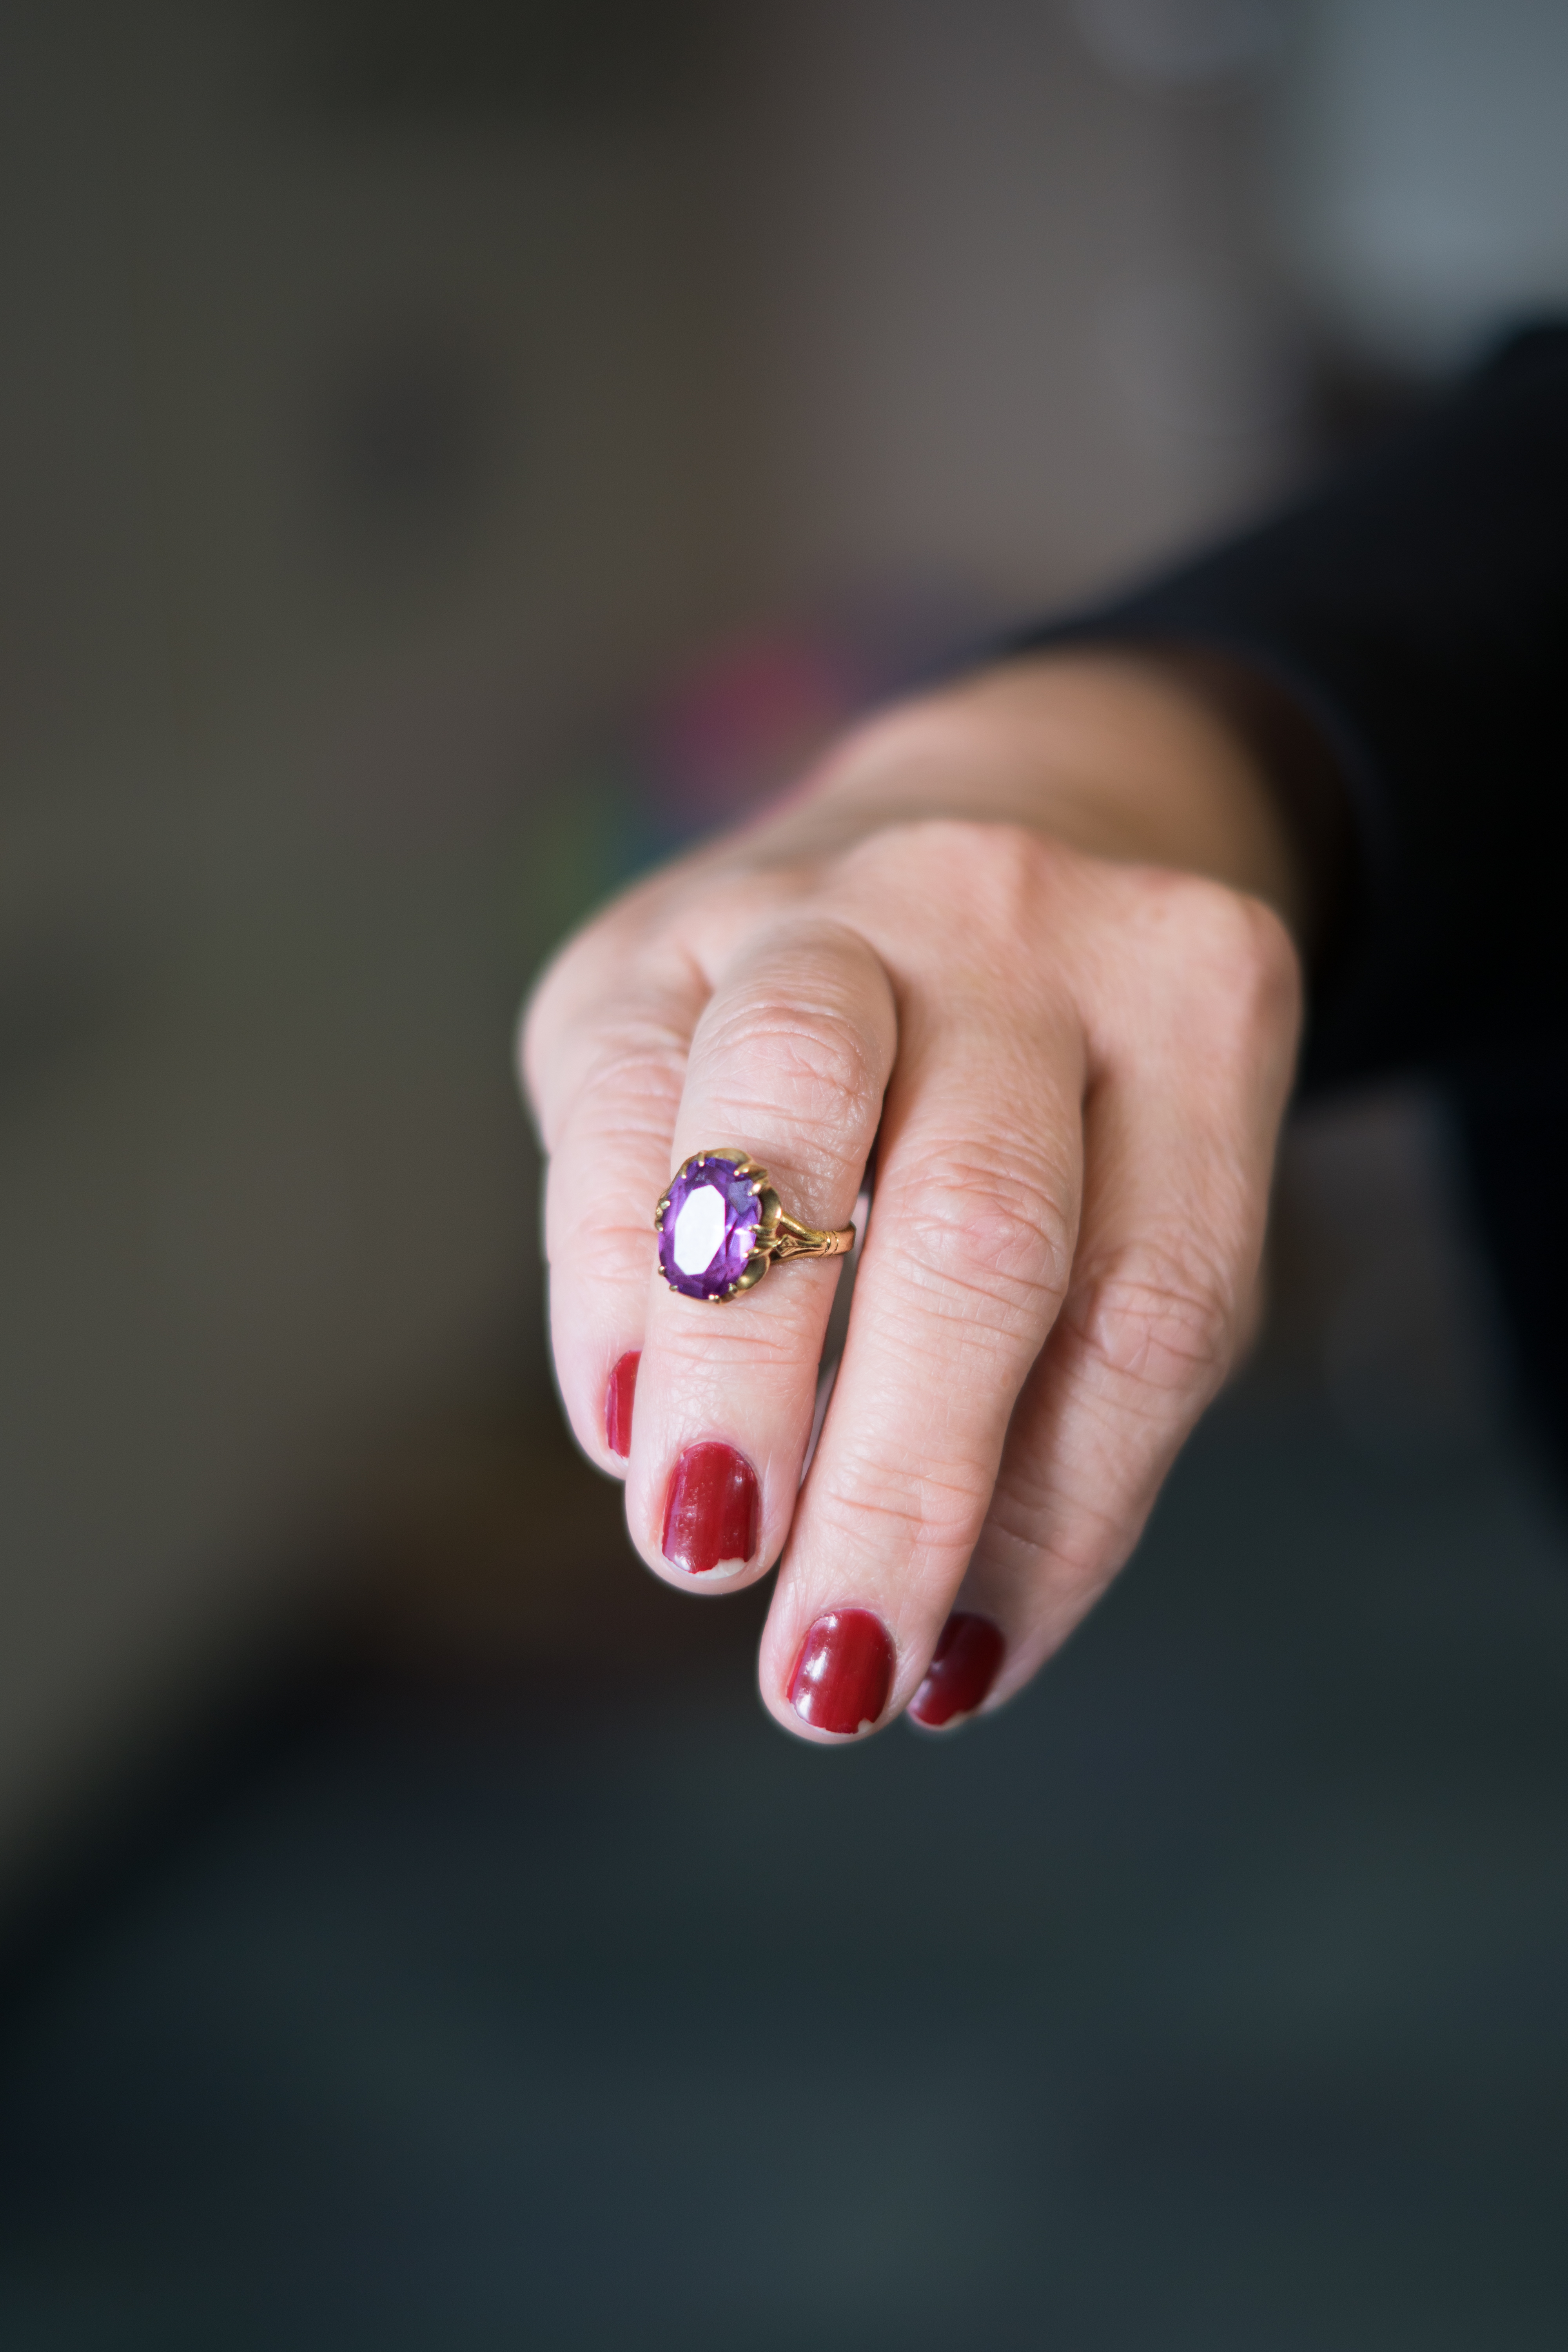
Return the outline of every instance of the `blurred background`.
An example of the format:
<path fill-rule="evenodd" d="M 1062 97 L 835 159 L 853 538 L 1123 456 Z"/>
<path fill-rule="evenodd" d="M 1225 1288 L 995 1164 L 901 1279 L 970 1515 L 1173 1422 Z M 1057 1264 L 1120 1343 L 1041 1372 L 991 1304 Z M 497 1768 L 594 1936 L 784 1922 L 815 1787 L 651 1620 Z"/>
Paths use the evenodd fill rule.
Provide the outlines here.
<path fill-rule="evenodd" d="M 1186 1459 L 1130 1578 L 1029 1699 L 953 1749 L 898 1731 L 851 1758 L 797 1751 L 764 1722 L 750 1684 L 763 1596 L 696 1611 L 643 1573 L 559 1424 L 542 1340 L 536 1160 L 510 1074 L 515 1009 L 552 943 L 619 879 L 773 787 L 843 720 L 959 645 L 1116 584 L 1264 505 L 1416 405 L 1508 326 L 1568 301 L 1568 6 L 1548 0 L 10 0 L 0 15 L 0 2336 L 8 2347 L 797 2343 L 1556 2347 L 1568 2322 L 1559 2216 L 1568 2069 L 1568 1543 L 1527 1449 L 1436 1098 L 1413 1085 L 1306 1109 L 1285 1150 L 1269 1335 Z"/>

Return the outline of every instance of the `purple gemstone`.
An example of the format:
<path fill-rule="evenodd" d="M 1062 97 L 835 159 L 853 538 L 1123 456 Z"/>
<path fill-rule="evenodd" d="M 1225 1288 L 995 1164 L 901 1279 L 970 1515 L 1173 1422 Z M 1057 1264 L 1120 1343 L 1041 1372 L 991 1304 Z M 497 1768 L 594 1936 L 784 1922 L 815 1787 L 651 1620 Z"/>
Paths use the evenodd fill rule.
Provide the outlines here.
<path fill-rule="evenodd" d="M 672 1287 L 692 1297 L 719 1298 L 743 1273 L 754 1245 L 761 1204 L 752 1188 L 756 1177 L 742 1175 L 734 1160 L 706 1155 L 689 1162 L 671 1185 L 658 1236 L 658 1252 L 664 1276 Z"/>

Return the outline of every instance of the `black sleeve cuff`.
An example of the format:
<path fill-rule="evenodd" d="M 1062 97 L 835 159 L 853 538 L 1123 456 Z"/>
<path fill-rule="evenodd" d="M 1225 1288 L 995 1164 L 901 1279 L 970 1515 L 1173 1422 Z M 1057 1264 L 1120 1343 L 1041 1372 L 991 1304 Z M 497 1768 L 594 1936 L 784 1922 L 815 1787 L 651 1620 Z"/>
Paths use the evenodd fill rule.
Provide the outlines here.
<path fill-rule="evenodd" d="M 1121 599 L 1017 638 L 1014 652 L 1090 643 L 1132 645 L 1208 664 L 1207 683 L 1258 750 L 1331 919 L 1315 959 L 1305 1079 L 1321 1083 L 1426 1065 L 1461 1073 L 1560 1053 L 1568 1035 L 1568 964 L 1560 874 L 1559 809 L 1568 784 L 1568 328 L 1526 334 L 1415 425 L 1277 520 Z"/>

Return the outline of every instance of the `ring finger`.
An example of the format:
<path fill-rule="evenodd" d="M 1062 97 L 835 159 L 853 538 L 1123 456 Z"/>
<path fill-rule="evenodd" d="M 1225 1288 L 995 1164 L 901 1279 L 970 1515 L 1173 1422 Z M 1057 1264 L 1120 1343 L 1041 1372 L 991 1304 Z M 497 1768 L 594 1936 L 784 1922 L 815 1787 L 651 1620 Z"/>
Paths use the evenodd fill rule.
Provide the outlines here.
<path fill-rule="evenodd" d="M 781 1550 L 793 1517 L 812 1419 L 817 1370 L 838 1270 L 830 1261 L 793 1264 L 739 1297 L 718 1302 L 673 1291 L 657 1273 L 650 1276 L 627 1485 L 627 1519 L 634 1541 L 651 1568 L 685 1589 L 730 1590 L 761 1573 Z M 695 1152 L 738 1147 L 765 1167 L 786 1211 L 813 1228 L 843 1228 L 851 1213 L 878 1125 L 897 1039 L 892 990 L 879 961 L 858 933 L 831 921 L 783 922 L 721 972 L 693 1037 L 671 1155 L 677 1166 Z"/>

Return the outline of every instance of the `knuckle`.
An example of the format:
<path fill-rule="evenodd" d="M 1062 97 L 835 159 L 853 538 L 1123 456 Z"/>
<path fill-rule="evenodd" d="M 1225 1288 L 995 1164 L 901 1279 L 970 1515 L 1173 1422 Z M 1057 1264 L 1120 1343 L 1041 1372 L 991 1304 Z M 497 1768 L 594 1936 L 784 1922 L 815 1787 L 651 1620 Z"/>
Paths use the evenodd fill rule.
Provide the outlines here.
<path fill-rule="evenodd" d="M 1059 1300 L 1065 1292 L 1071 1256 L 1074 1220 L 1058 1190 L 1037 1179 L 941 1157 L 915 1164 L 900 1179 L 898 1220 L 901 1248 L 924 1284 L 970 1296 L 978 1291 L 1019 1312 L 1032 1312 L 1045 1300 Z"/>
<path fill-rule="evenodd" d="M 1121 1390 L 1145 1391 L 1152 1400 L 1205 1398 L 1220 1386 L 1234 1349 L 1237 1308 L 1230 1284 L 1193 1248 L 1144 1244 L 1080 1284 L 1066 1310 L 1074 1336 L 1089 1365 Z"/>
<path fill-rule="evenodd" d="M 976 1539 L 987 1499 L 988 1482 L 979 1466 L 958 1462 L 916 1465 L 893 1457 L 888 1449 L 875 1449 L 837 1464 L 831 1477 L 814 1486 L 811 1507 L 816 1533 L 832 1549 L 851 1554 L 864 1549 L 868 1540 L 906 1561 L 910 1576 L 917 1581 L 931 1561 L 950 1564 L 966 1559 Z"/>
<path fill-rule="evenodd" d="M 1227 993 L 1253 1016 L 1293 997 L 1299 967 L 1296 953 L 1281 919 L 1262 900 L 1224 890 L 1219 907 L 1212 910 L 1210 961 Z"/>
<path fill-rule="evenodd" d="M 538 1115 L 547 1150 L 553 1150 L 560 1132 L 584 1104 L 607 1089 L 624 1088 L 634 1104 L 652 1092 L 663 1101 L 672 1085 L 677 1097 L 700 992 L 689 961 L 671 941 L 628 960 L 605 949 L 606 918 L 559 951 L 535 982 L 518 1016 L 516 1041 L 520 1076 Z"/>
<path fill-rule="evenodd" d="M 831 1007 L 787 1008 L 773 998 L 746 992 L 731 1003 L 717 1020 L 705 1043 L 707 1052 L 724 1067 L 746 1073 L 766 1100 L 819 1139 L 859 1136 L 880 1097 L 882 1075 L 872 1045 L 853 1018 Z"/>
<path fill-rule="evenodd" d="M 888 824 L 845 856 L 846 874 L 879 889 L 890 882 L 921 897 L 935 888 L 951 922 L 978 921 L 1016 930 L 1027 928 L 1037 915 L 1040 901 L 1064 856 L 1061 847 L 1030 827 L 1007 822 L 946 817 L 921 817 Z"/>
<path fill-rule="evenodd" d="M 667 1142 L 684 1079 L 686 1057 L 685 1042 L 661 1024 L 650 1020 L 624 1025 L 602 1034 L 584 1056 L 577 1071 L 574 1097 L 585 1135 L 602 1128 L 607 1136 L 629 1140 L 651 1134 Z"/>
<path fill-rule="evenodd" d="M 1154 879 L 1159 932 L 1165 952 L 1156 957 L 1163 972 L 1171 965 L 1185 999 L 1200 998 L 1209 1024 L 1245 1049 L 1272 1039 L 1294 1025 L 1301 993 L 1300 960 L 1281 918 L 1261 900 L 1199 877 L 1168 875 Z"/>

